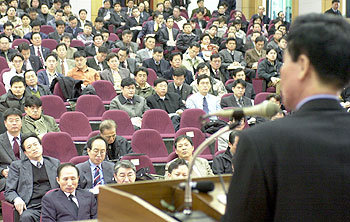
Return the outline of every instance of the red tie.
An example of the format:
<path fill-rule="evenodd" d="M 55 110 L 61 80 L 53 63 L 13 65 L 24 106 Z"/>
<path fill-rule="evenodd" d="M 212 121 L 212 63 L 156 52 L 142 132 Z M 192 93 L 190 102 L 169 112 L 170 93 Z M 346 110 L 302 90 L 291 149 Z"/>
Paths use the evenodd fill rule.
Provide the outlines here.
<path fill-rule="evenodd" d="M 18 137 L 14 137 L 13 140 L 14 144 L 13 142 L 13 150 L 15 155 L 17 159 L 20 159 L 19 146 L 18 142 L 17 141 Z"/>
<path fill-rule="evenodd" d="M 37 54 L 40 59 L 41 62 L 44 67 L 44 61 L 41 54 L 40 49 L 40 47 L 37 47 Z"/>

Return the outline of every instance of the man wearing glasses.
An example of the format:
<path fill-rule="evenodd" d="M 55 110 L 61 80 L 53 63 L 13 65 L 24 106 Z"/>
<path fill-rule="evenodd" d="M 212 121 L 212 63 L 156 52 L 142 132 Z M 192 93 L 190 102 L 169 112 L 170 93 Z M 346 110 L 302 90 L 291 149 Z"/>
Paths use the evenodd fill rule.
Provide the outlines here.
<path fill-rule="evenodd" d="M 104 161 L 106 156 L 107 148 L 108 145 L 105 139 L 102 136 L 98 135 L 89 139 L 87 143 L 87 152 L 90 159 L 85 162 L 81 163 L 76 166 L 79 170 L 80 177 L 79 182 L 79 187 L 83 189 L 89 189 L 92 193 L 97 193 L 97 189 L 99 185 L 103 185 L 111 183 L 114 183 L 113 177 L 114 171 L 114 166 L 111 162 Z"/>

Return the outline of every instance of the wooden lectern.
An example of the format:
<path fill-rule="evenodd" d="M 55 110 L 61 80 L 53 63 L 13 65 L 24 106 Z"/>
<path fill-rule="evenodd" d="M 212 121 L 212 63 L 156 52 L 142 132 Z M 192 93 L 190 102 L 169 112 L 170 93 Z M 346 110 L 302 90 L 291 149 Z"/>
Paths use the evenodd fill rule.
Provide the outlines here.
<path fill-rule="evenodd" d="M 182 208 L 184 197 L 184 191 L 178 188 L 178 184 L 186 180 L 158 180 L 156 181 L 152 181 L 138 182 L 130 184 L 112 185 L 104 186 L 100 187 L 98 198 L 98 221 L 106 222 L 111 221 L 121 221 L 125 222 L 130 221 L 155 221 L 159 222 L 164 221 L 177 221 L 162 211 L 168 211 L 162 207 L 160 202 L 163 200 L 172 205 L 174 205 L 177 210 L 182 210 Z M 213 177 L 196 178 L 192 181 L 200 181 L 209 180 L 213 181 L 215 185 L 215 189 L 207 194 L 203 193 L 198 193 L 192 192 L 193 204 L 193 210 L 200 211 L 205 213 L 216 220 L 220 220 L 225 211 L 225 205 L 218 201 L 217 195 L 224 194 L 224 192 L 218 176 L 211 176 Z M 231 179 L 231 175 L 223 175 L 224 183 L 227 191 Z"/>

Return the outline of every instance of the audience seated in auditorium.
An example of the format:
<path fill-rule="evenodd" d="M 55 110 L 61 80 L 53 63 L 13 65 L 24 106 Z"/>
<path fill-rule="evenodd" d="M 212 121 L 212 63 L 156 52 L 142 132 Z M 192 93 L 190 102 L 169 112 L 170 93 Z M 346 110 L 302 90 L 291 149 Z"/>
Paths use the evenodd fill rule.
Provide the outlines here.
<path fill-rule="evenodd" d="M 229 79 L 229 76 L 226 69 L 222 66 L 222 60 L 219 54 L 214 54 L 210 56 L 209 67 L 210 76 L 218 80 L 221 80 L 223 84 L 224 83 Z M 198 70 L 198 67 L 197 68 Z"/>
<path fill-rule="evenodd" d="M 65 43 L 61 42 L 56 46 L 56 50 L 58 57 L 56 68 L 56 72 L 59 73 L 60 73 L 65 76 L 69 73 L 67 72 L 71 70 L 75 67 L 75 61 L 71 59 L 68 59 L 68 55 L 67 46 Z M 76 49 L 74 53 L 77 52 Z"/>
<path fill-rule="evenodd" d="M 16 8 L 12 6 L 9 6 L 7 9 L 7 15 L 0 19 L 0 24 L 3 25 L 7 22 L 8 22 L 8 21 L 12 23 L 15 27 L 21 25 L 22 23 L 21 24 L 21 20 L 20 18 L 16 16 Z"/>
<path fill-rule="evenodd" d="M 34 95 L 27 97 L 24 105 L 24 109 L 26 114 L 23 118 L 22 123 L 22 133 L 25 134 L 35 133 L 41 140 L 46 133 L 51 132 L 59 132 L 60 130 L 57 123 L 56 123 L 54 118 L 50 116 L 42 114 L 42 103 L 40 99 Z"/>
<path fill-rule="evenodd" d="M 137 67 L 137 63 L 135 58 L 132 58 L 133 57 L 131 54 L 129 58 L 129 50 L 125 47 L 121 47 L 117 53 L 119 61 L 119 67 L 121 68 L 128 69 L 132 74 L 136 74 L 135 71 Z M 135 53 L 134 57 L 137 55 Z"/>
<path fill-rule="evenodd" d="M 146 68 L 150 68 L 154 70 L 156 73 L 158 77 L 160 77 L 164 78 L 165 76 L 166 70 L 167 72 L 170 68 L 170 66 L 169 62 L 164 59 L 164 52 L 162 48 L 163 47 L 155 47 L 153 51 L 153 53 L 152 58 L 147 59 L 142 62 L 142 66 Z"/>
<path fill-rule="evenodd" d="M 264 37 L 260 36 L 255 39 L 255 47 L 254 49 L 250 49 L 246 51 L 245 58 L 247 65 L 248 68 L 251 68 L 255 70 L 258 68 L 258 61 L 261 59 L 266 57 L 266 51 L 262 48 L 264 48 Z"/>
<path fill-rule="evenodd" d="M 4 124 L 6 128 L 6 132 L 2 133 L 0 136 L 0 170 L 1 174 L 0 179 L 0 191 L 5 191 L 6 180 L 8 177 L 9 167 L 12 162 L 19 159 L 24 159 L 24 154 L 20 147 L 20 143 L 22 135 L 21 132 L 22 122 L 21 117 L 22 119 L 22 112 L 15 108 L 9 108 L 3 112 L 3 116 Z"/>
<path fill-rule="evenodd" d="M 183 60 L 182 65 L 188 70 L 192 73 L 193 80 L 194 78 L 195 80 L 195 75 L 197 70 L 197 66 L 201 63 L 205 62 L 204 61 L 199 55 L 200 50 L 200 46 L 199 43 L 195 42 L 192 42 L 186 52 L 183 55 Z"/>
<path fill-rule="evenodd" d="M 57 169 L 57 182 L 60 188 L 47 193 L 42 199 L 42 208 L 41 221 L 71 221 L 82 220 L 97 219 L 97 204 L 95 196 L 91 193 L 85 190 L 81 189 L 77 189 L 78 185 L 79 177 L 79 170 L 74 164 L 70 163 L 65 163 L 60 165 Z"/>
<path fill-rule="evenodd" d="M 234 155 L 236 151 L 237 146 L 239 139 L 239 137 L 235 131 L 232 131 L 229 136 L 229 140 L 227 148 L 225 152 L 218 155 L 214 157 L 213 162 L 212 168 L 214 174 L 229 174 L 233 173 L 233 167 L 234 169 L 233 163 Z"/>
<path fill-rule="evenodd" d="M 24 71 L 29 70 L 33 70 L 36 72 L 41 69 L 43 69 L 43 65 L 45 64 L 41 64 L 40 58 L 38 56 L 30 54 L 30 47 L 28 43 L 24 42 L 20 44 L 19 43 L 17 50 L 22 54 L 24 58 L 22 70 L 23 69 Z"/>
<path fill-rule="evenodd" d="M 20 216 L 20 221 L 40 221 L 41 207 L 41 198 L 50 190 L 58 187 L 56 180 L 57 169 L 60 163 L 57 159 L 43 155 L 43 148 L 40 139 L 34 134 L 30 134 L 22 137 L 21 146 L 23 152 L 27 158 L 15 161 L 11 163 L 8 174 L 8 178 L 6 182 L 5 197 L 6 201 L 13 203 Z"/>
<path fill-rule="evenodd" d="M 136 7 L 132 9 L 132 16 L 127 19 L 126 28 L 127 28 L 131 29 L 129 30 L 132 34 L 132 40 L 136 42 L 136 39 L 139 33 L 142 29 L 142 23 L 148 20 L 143 20 L 143 19 L 140 15 L 139 9 Z M 135 52 L 136 54 L 136 51 Z"/>
<path fill-rule="evenodd" d="M 189 169 L 188 170 L 188 165 L 186 161 L 186 160 L 178 158 L 169 165 L 168 169 L 168 173 L 167 178 L 170 179 L 183 179 L 187 178 Z"/>
<path fill-rule="evenodd" d="M 244 61 L 243 53 L 239 51 L 236 50 L 236 39 L 232 38 L 228 38 L 226 41 L 226 49 L 221 50 L 219 53 L 220 57 L 221 55 L 222 63 L 222 67 L 224 68 L 233 69 L 238 68 L 240 67 L 245 68 L 246 64 L 245 59 Z"/>
<path fill-rule="evenodd" d="M 77 40 L 83 41 L 82 42 L 86 45 L 84 46 L 88 46 L 92 44 L 93 43 L 93 39 L 92 28 L 93 28 L 92 24 L 87 23 L 84 25 L 83 32 L 78 34 L 77 36 Z"/>
<path fill-rule="evenodd" d="M 33 55 L 38 56 L 41 62 L 42 66 L 44 66 L 44 63 L 45 59 L 50 53 L 51 52 L 49 48 L 43 47 L 41 46 L 42 42 L 42 39 L 39 33 L 38 32 L 34 32 L 31 36 L 31 41 L 32 45 L 30 47 L 30 54 Z"/>
<path fill-rule="evenodd" d="M 85 50 L 87 56 L 95 56 L 97 54 L 98 50 L 98 48 L 102 46 L 104 43 L 102 34 L 96 34 L 95 36 L 94 34 L 93 40 L 93 44 L 90 45 L 86 47 L 85 47 L 84 51 Z"/>
<path fill-rule="evenodd" d="M 155 43 L 156 41 L 154 36 L 153 35 L 149 35 L 144 38 L 144 40 L 145 48 L 137 51 L 136 56 L 136 61 L 139 66 L 141 66 L 142 62 L 147 59 L 152 58 L 153 54 L 153 51 L 155 47 Z"/>
<path fill-rule="evenodd" d="M 123 184 L 134 183 L 136 179 L 136 168 L 132 162 L 128 160 L 121 160 L 117 162 L 114 167 L 114 178 L 117 184 Z"/>
<path fill-rule="evenodd" d="M 117 131 L 117 127 L 116 123 L 112 120 L 108 119 L 101 122 L 99 126 L 99 135 L 106 140 L 107 144 L 108 144 L 106 152 L 106 160 L 111 161 L 115 161 L 120 160 L 121 157 L 125 155 L 133 152 L 130 144 L 124 137 L 116 135 Z M 86 144 L 83 151 L 83 155 L 88 155 L 87 149 L 87 145 Z"/>
<path fill-rule="evenodd" d="M 12 56 L 11 60 L 12 64 L 10 65 L 14 66 L 8 72 L 4 72 L 2 77 L 5 87 L 6 91 L 9 91 L 10 87 L 10 82 L 13 77 L 16 76 L 24 77 L 23 64 L 24 56 L 23 58 L 22 54 L 17 53 L 13 55 Z M 4 36 L 2 39 L 5 38 Z"/>
<path fill-rule="evenodd" d="M 112 24 L 117 28 L 121 28 L 126 25 L 127 20 L 128 16 L 126 15 L 124 11 L 122 11 L 121 3 L 117 1 L 117 2 L 114 3 L 113 9 L 111 12 L 110 16 L 109 23 L 107 22 L 108 16 L 100 16 L 98 17 L 103 17 L 104 21 L 108 24 Z"/>
<path fill-rule="evenodd" d="M 28 14 L 23 14 L 21 17 L 22 24 L 14 29 L 14 33 L 22 38 L 28 33 L 32 31 L 32 27 L 30 26 L 30 22 L 31 22 L 30 18 Z"/>
<path fill-rule="evenodd" d="M 109 68 L 106 69 L 101 72 L 100 75 L 101 80 L 105 80 L 110 81 L 113 85 L 115 89 L 118 94 L 121 93 L 121 81 L 127 77 L 131 77 L 130 72 L 128 69 L 122 68 L 119 67 L 119 61 L 116 53 L 109 53 L 106 59 L 107 63 L 107 64 Z M 101 46 L 103 47 L 100 47 L 99 51 L 105 47 Z"/>
<path fill-rule="evenodd" d="M 165 167 L 165 176 L 167 179 L 169 175 L 169 171 L 168 171 L 170 164 L 178 159 L 182 159 L 186 161 L 188 163 L 192 160 L 192 156 L 194 149 L 192 140 L 189 136 L 185 135 L 181 135 L 175 139 L 174 143 L 175 149 L 175 153 L 179 156 L 175 159 L 167 163 Z M 192 173 L 193 178 L 194 177 L 203 177 L 213 175 L 213 173 L 208 161 L 205 159 L 198 157 L 197 157 L 195 161 L 194 166 Z"/>
<path fill-rule="evenodd" d="M 87 58 L 87 66 L 91 68 L 96 70 L 97 71 L 102 71 L 109 68 L 107 64 L 106 58 L 109 51 L 107 47 L 103 46 L 102 46 L 98 48 L 97 54 L 93 57 Z"/>
<path fill-rule="evenodd" d="M 144 98 L 146 98 L 150 96 L 155 94 L 155 91 L 153 87 L 147 82 L 148 74 L 149 74 L 147 68 L 143 67 L 140 67 L 136 69 L 135 73 L 136 89 L 135 94 L 140 96 Z"/>
<path fill-rule="evenodd" d="M 58 62 L 57 63 L 58 58 L 56 53 L 50 53 L 46 59 L 46 69 L 39 72 L 38 72 L 37 76 L 38 78 L 38 82 L 40 85 L 44 85 L 50 87 L 53 80 L 54 79 L 58 77 L 63 77 L 63 75 L 57 72 L 56 69 Z M 64 48 L 64 46 L 61 47 Z"/>
<path fill-rule="evenodd" d="M 175 50 L 176 45 L 176 41 L 177 37 L 180 32 L 178 29 L 174 28 L 174 20 L 172 17 L 168 17 L 166 20 L 166 27 L 161 29 L 158 37 L 159 41 L 163 46 L 164 50 L 170 52 L 174 50 Z"/>
<path fill-rule="evenodd" d="M 87 151 L 89 158 L 87 161 L 78 164 L 77 167 L 79 170 L 80 177 L 79 180 L 79 188 L 84 189 L 90 190 L 94 194 L 98 193 L 98 186 L 107 184 L 114 183 L 114 179 L 113 175 L 114 171 L 114 166 L 111 162 L 105 161 L 104 162 L 106 154 L 108 145 L 105 139 L 99 135 L 98 135 L 89 139 L 87 143 Z"/>
<path fill-rule="evenodd" d="M 191 46 L 191 43 L 198 42 L 200 37 L 192 33 L 192 27 L 190 23 L 185 23 L 183 26 L 183 32 L 179 34 L 176 41 L 176 45 L 177 49 L 181 51 L 183 53 L 185 53 L 187 49 Z"/>
<path fill-rule="evenodd" d="M 48 86 L 39 84 L 37 74 L 32 70 L 27 70 L 24 75 L 25 80 L 26 84 L 26 94 L 29 95 L 33 95 L 39 98 L 41 97 L 39 96 L 50 95 L 52 94 Z"/>
<path fill-rule="evenodd" d="M 91 21 L 87 20 L 87 13 L 88 13 L 86 9 L 80 9 L 78 15 L 79 15 L 78 22 L 78 28 L 79 26 L 82 30 L 84 28 L 85 24 L 91 24 L 91 28 L 92 26 L 93 25 Z"/>
<path fill-rule="evenodd" d="M 69 33 L 74 37 L 72 38 L 77 38 L 78 34 L 84 31 L 79 27 L 78 26 L 78 20 L 75 16 L 71 15 L 73 16 L 69 16 L 69 19 L 68 26 L 66 26 L 65 32 Z"/>
<path fill-rule="evenodd" d="M 124 30 L 122 33 L 122 38 L 121 42 L 120 40 L 114 43 L 117 48 L 121 48 L 126 47 L 129 51 L 131 57 L 135 58 L 138 50 L 138 44 L 132 41 L 133 36 L 133 32 L 130 30 Z"/>
<path fill-rule="evenodd" d="M 232 87 L 233 95 L 228 96 L 224 98 L 222 98 L 220 104 L 222 108 L 231 107 L 245 107 L 252 106 L 252 103 L 250 98 L 244 96 L 245 91 L 246 87 L 246 83 L 245 81 L 241 79 L 236 79 L 232 85 Z"/>
<path fill-rule="evenodd" d="M 0 112 L 4 112 L 7 108 L 16 108 L 24 112 L 24 103 L 27 96 L 29 96 L 25 91 L 25 81 L 23 77 L 21 76 L 13 76 L 10 82 L 10 88 L 7 93 L 2 95 L 0 98 Z"/>
<path fill-rule="evenodd" d="M 232 79 L 236 80 L 240 79 L 245 81 L 246 80 L 246 76 L 245 71 L 243 68 L 236 68 L 238 69 L 234 69 L 231 73 L 232 77 Z M 251 99 L 254 99 L 256 94 L 252 84 L 248 82 L 246 82 L 246 84 L 244 96 Z M 228 93 L 233 93 L 232 89 L 233 87 L 234 82 L 227 84 L 225 87 Z"/>
<path fill-rule="evenodd" d="M 148 108 L 146 100 L 142 96 L 135 95 L 136 85 L 135 81 L 129 77 L 127 78 L 126 78 L 121 81 L 121 85 L 122 93 L 114 98 L 111 102 L 110 105 L 110 109 L 117 109 L 126 111 L 129 115 L 133 124 L 136 128 L 140 128 L 141 127 L 142 117 L 145 111 L 149 110 L 149 106 Z"/>
<path fill-rule="evenodd" d="M 137 43 L 140 44 L 143 37 L 149 35 L 149 34 L 153 34 L 157 36 L 160 30 L 165 27 L 163 14 L 160 14 L 162 13 L 156 11 L 153 16 L 153 20 L 148 21 L 144 24 L 142 29 L 139 33 L 137 37 Z"/>
<path fill-rule="evenodd" d="M 86 65 L 86 56 L 84 51 L 78 51 L 74 53 L 75 67 L 68 72 L 67 76 L 71 77 L 77 80 L 82 80 L 85 87 L 90 84 L 91 84 L 95 81 L 100 80 L 100 76 L 98 72 L 94 69 L 90 68 Z"/>
<path fill-rule="evenodd" d="M 189 95 L 191 95 L 193 90 L 191 86 L 189 84 L 185 83 L 185 75 L 187 74 L 188 70 L 187 70 L 183 67 L 178 67 L 180 68 L 175 68 L 173 72 L 172 79 L 174 80 L 173 82 L 169 82 L 168 87 L 168 92 L 173 92 L 178 94 L 179 95 L 180 95 L 182 101 L 185 105 L 185 102 Z"/>
<path fill-rule="evenodd" d="M 0 39 L 3 36 L 5 36 L 9 38 L 11 43 L 16 39 L 20 39 L 21 37 L 15 34 L 14 33 L 14 26 L 11 22 L 7 22 L 3 25 L 3 30 L 5 31 L 1 34 L 0 35 Z"/>

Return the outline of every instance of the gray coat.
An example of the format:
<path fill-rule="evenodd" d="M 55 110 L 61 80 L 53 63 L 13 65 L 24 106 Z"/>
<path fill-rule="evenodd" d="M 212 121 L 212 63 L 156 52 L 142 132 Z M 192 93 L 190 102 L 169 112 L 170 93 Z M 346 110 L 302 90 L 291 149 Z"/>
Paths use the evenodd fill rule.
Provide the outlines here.
<path fill-rule="evenodd" d="M 147 105 L 146 99 L 143 98 L 143 97 L 136 95 L 134 95 L 133 100 L 133 104 L 132 104 L 126 100 L 124 96 L 121 94 L 120 94 L 113 99 L 110 104 L 110 108 L 111 110 L 114 109 L 123 110 L 127 112 L 129 114 L 130 118 L 135 117 L 142 117 L 143 113 L 148 110 L 149 110 L 149 107 Z"/>
<path fill-rule="evenodd" d="M 110 81 L 114 86 L 114 80 L 113 75 L 111 69 L 107 69 L 103 71 L 100 74 L 100 76 L 101 80 L 105 80 Z M 119 69 L 119 75 L 121 76 L 121 80 L 122 79 L 129 77 L 130 77 L 130 71 L 128 69 L 120 68 Z"/>
<path fill-rule="evenodd" d="M 12 203 L 16 197 L 19 197 L 28 205 L 33 192 L 33 179 L 32 164 L 28 158 L 23 160 L 18 160 L 11 163 L 7 180 L 6 185 L 6 189 L 4 194 L 6 200 Z M 56 159 L 51 157 L 43 156 L 43 159 L 47 175 L 50 183 L 51 189 L 59 187 L 56 180 L 57 169 L 60 163 L 60 161 Z"/>
<path fill-rule="evenodd" d="M 126 45 L 123 41 L 119 41 L 115 43 L 115 46 L 118 48 L 126 47 L 127 48 L 131 51 L 129 52 L 136 53 L 138 49 L 138 44 L 134 42 L 132 42 L 128 45 Z"/>
<path fill-rule="evenodd" d="M 235 62 L 239 62 L 244 68 L 246 65 L 246 61 L 244 59 L 242 52 L 235 50 L 233 56 L 233 58 L 231 54 L 227 49 L 224 49 L 220 51 L 219 54 L 222 60 L 222 66 L 226 68 L 232 63 Z"/>
<path fill-rule="evenodd" d="M 152 58 L 151 52 L 150 54 L 146 48 L 145 48 L 143 49 L 142 49 L 138 51 L 137 50 L 136 57 L 136 61 L 138 65 L 141 65 L 143 61 L 147 59 Z"/>

